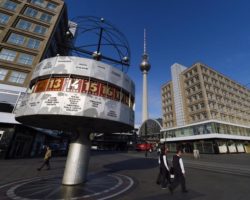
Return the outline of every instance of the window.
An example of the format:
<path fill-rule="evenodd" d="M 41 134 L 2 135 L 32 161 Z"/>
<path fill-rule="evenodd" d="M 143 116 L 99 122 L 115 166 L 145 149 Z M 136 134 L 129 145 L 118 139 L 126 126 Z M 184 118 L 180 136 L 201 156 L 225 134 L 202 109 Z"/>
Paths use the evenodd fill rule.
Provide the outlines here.
<path fill-rule="evenodd" d="M 52 16 L 46 13 L 42 13 L 42 16 L 41 14 L 40 20 L 47 22 L 50 22 L 52 18 Z"/>
<path fill-rule="evenodd" d="M 30 38 L 28 41 L 27 47 L 33 49 L 38 49 L 40 45 L 40 41 L 35 39 Z"/>
<path fill-rule="evenodd" d="M 57 6 L 56 4 L 49 2 L 48 1 L 47 8 L 50 10 L 55 10 Z"/>
<path fill-rule="evenodd" d="M 1 68 L 0 69 L 0 80 L 4 80 L 8 72 L 8 70 Z"/>
<path fill-rule="evenodd" d="M 32 3 L 39 6 L 44 7 L 45 7 L 45 5 L 44 0 L 31 0 L 31 4 Z"/>
<path fill-rule="evenodd" d="M 21 64 L 28 65 L 32 65 L 34 57 L 34 56 L 22 53 L 19 55 L 18 61 L 17 62 Z"/>
<path fill-rule="evenodd" d="M 9 20 L 10 16 L 2 13 L 0 13 L 0 24 L 7 24 Z"/>
<path fill-rule="evenodd" d="M 27 73 L 20 72 L 16 71 L 12 71 L 11 75 L 10 76 L 8 81 L 14 83 L 16 83 L 23 84 L 27 75 Z"/>
<path fill-rule="evenodd" d="M 25 15 L 35 18 L 37 16 L 38 12 L 38 11 L 32 8 L 28 7 L 28 9 L 27 7 L 24 13 Z"/>
<path fill-rule="evenodd" d="M 7 41 L 9 43 L 10 43 L 18 45 L 23 45 L 25 41 L 25 37 L 24 36 L 13 33 L 12 32 L 10 36 Z"/>
<path fill-rule="evenodd" d="M 39 25 L 36 25 L 34 29 L 34 32 L 40 34 L 44 35 L 47 31 L 47 28 L 43 26 Z"/>
<path fill-rule="evenodd" d="M 14 51 L 9 50 L 5 49 L 2 49 L 0 53 L 0 59 L 10 61 L 14 61 L 17 53 Z"/>
<path fill-rule="evenodd" d="M 24 30 L 29 30 L 31 26 L 32 23 L 24 20 L 20 19 L 17 24 L 16 27 Z"/>
<path fill-rule="evenodd" d="M 9 0 L 6 0 L 4 4 L 3 3 L 3 7 L 9 10 L 15 11 L 16 7 L 17 7 L 17 3 L 14 2 Z"/>

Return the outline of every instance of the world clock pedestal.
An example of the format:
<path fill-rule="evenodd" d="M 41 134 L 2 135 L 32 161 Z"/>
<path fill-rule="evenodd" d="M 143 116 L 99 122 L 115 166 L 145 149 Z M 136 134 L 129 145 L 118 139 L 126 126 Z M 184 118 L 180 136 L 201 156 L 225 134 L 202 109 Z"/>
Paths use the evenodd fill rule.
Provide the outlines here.
<path fill-rule="evenodd" d="M 74 185 L 84 183 L 86 180 L 89 162 L 90 156 L 90 150 L 91 142 L 89 138 L 90 132 L 89 130 L 85 129 L 80 129 L 76 134 L 74 139 L 73 140 L 70 144 L 69 150 L 68 154 L 64 173 L 62 183 L 64 185 Z"/>

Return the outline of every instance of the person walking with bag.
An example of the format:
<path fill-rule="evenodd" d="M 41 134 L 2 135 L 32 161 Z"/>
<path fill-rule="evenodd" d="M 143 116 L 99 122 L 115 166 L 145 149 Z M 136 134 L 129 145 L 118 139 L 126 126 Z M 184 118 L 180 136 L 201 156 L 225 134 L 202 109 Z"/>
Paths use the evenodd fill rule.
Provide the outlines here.
<path fill-rule="evenodd" d="M 159 159 L 160 171 L 160 180 L 158 179 L 161 184 L 161 188 L 166 190 L 167 184 L 170 184 L 170 174 L 169 170 L 170 168 L 168 164 L 167 156 L 168 148 L 162 147 L 161 152 Z"/>
<path fill-rule="evenodd" d="M 186 189 L 185 178 L 185 171 L 182 158 L 181 157 L 182 152 L 181 149 L 178 149 L 177 152 L 177 154 L 173 156 L 173 165 L 174 175 L 174 179 L 173 183 L 169 186 L 169 189 L 171 193 L 172 195 L 174 190 L 180 183 L 181 185 L 182 191 L 183 193 L 187 193 L 189 191 Z"/>
<path fill-rule="evenodd" d="M 47 166 L 47 170 L 50 170 L 50 161 L 52 154 L 52 152 L 49 146 L 46 147 L 46 152 L 44 157 L 44 161 L 42 165 L 36 170 L 40 171 L 45 165 Z"/>

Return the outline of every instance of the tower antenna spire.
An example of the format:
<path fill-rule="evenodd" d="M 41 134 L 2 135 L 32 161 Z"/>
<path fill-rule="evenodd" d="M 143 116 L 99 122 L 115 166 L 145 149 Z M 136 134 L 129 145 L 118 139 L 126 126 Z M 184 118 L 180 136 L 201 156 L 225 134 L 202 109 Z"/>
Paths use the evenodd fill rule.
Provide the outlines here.
<path fill-rule="evenodd" d="M 144 54 L 146 54 L 146 28 L 144 28 Z"/>

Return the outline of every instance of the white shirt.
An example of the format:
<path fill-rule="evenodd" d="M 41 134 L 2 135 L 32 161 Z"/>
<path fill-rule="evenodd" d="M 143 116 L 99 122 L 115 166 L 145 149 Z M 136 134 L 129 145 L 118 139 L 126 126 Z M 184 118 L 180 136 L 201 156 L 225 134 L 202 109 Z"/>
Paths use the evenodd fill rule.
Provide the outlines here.
<path fill-rule="evenodd" d="M 182 158 L 180 158 L 179 161 L 180 166 L 183 174 L 185 174 L 185 171 L 183 163 Z"/>
<path fill-rule="evenodd" d="M 169 171 L 169 167 L 168 167 L 166 155 L 163 155 L 163 161 L 165 166 L 168 171 Z M 161 164 L 160 157 L 158 159 L 158 163 Z"/>

